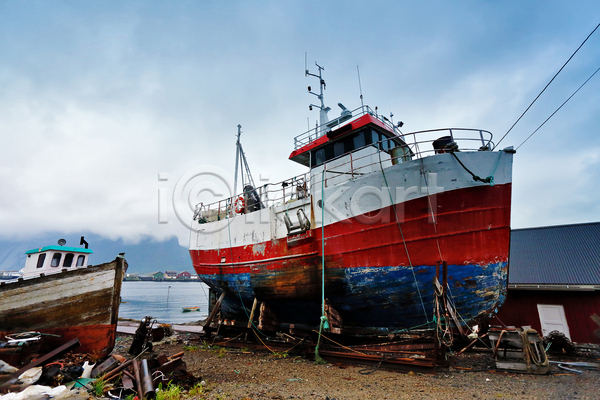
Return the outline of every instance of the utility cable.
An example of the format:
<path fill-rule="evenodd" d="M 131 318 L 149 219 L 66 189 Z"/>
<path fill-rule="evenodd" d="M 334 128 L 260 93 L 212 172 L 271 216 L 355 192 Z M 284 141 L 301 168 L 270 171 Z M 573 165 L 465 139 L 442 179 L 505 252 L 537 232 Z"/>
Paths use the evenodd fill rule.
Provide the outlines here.
<path fill-rule="evenodd" d="M 494 147 L 494 149 L 499 145 L 501 141 L 505 138 L 514 127 L 528 111 L 542 94 L 558 75 L 570 61 L 589 38 L 600 26 L 599 23 L 569 58 L 538 95 L 510 128 L 498 142 Z"/>
<path fill-rule="evenodd" d="M 399 230 L 408 261 L 413 277 L 415 284 L 427 323 L 429 323 L 429 317 L 426 311 L 419 286 L 419 284 L 415 274 L 413 265 L 410 256 L 406 242 L 401 225 L 400 221 L 397 214 L 396 208 L 396 204 L 393 199 L 391 191 L 384 169 L 381 157 L 381 151 L 382 150 L 378 149 L 379 162 L 382 174 L 388 193 L 390 200 L 390 206 L 394 212 L 395 220 Z"/>
<path fill-rule="evenodd" d="M 598 68 L 579 88 L 560 105 L 545 121 L 526 138 L 516 149 L 517 150 L 526 142 L 549 120 L 581 89 L 599 70 L 600 72 L 600 68 Z"/>

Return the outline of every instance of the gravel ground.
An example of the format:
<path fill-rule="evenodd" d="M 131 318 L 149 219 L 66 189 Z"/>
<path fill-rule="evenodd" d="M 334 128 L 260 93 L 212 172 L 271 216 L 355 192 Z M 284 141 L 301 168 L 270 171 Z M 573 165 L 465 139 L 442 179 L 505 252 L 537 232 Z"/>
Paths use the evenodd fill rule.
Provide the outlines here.
<path fill-rule="evenodd" d="M 190 335 L 185 335 L 176 340 L 165 341 L 155 344 L 153 353 L 171 355 L 184 350 L 187 371 L 206 383 L 206 393 L 189 398 L 206 399 L 376 399 L 590 399 L 600 399 L 600 374 L 599 370 L 585 371 L 581 374 L 568 373 L 553 366 L 551 375 L 535 375 L 500 372 L 492 370 L 494 364 L 490 353 L 467 352 L 457 358 L 455 367 L 438 368 L 437 373 L 425 375 L 412 372 L 405 373 L 359 366 L 336 364 L 319 365 L 302 357 L 285 357 L 280 353 L 244 351 L 237 349 L 203 345 L 200 341 L 189 340 Z M 119 336 L 116 352 L 126 353 L 131 341 L 131 336 Z M 579 361 L 598 362 L 598 358 L 587 358 Z M 471 368 L 466 371 L 459 368 Z"/>

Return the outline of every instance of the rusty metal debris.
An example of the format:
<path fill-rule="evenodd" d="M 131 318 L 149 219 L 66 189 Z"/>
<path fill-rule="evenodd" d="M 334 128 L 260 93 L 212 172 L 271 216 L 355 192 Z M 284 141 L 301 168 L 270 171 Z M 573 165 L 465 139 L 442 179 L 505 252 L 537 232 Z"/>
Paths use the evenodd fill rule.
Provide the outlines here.
<path fill-rule="evenodd" d="M 507 328 L 503 329 L 496 327 L 492 327 L 489 332 L 489 337 L 494 349 L 493 355 L 498 369 L 502 369 L 526 372 L 538 374 L 545 374 L 549 373 L 549 361 L 543 343 L 542 339 L 536 331 L 527 327 L 523 329 L 517 328 Z"/>

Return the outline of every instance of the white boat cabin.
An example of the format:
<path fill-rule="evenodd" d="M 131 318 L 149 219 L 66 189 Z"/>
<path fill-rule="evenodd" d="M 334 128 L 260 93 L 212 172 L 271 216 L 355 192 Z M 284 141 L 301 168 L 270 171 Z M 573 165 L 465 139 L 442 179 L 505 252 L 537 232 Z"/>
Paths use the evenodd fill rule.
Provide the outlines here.
<path fill-rule="evenodd" d="M 64 269 L 86 268 L 88 264 L 89 257 L 93 252 L 91 249 L 70 247 L 58 245 L 52 245 L 26 251 L 27 256 L 25 266 L 20 272 L 22 278 L 29 278 L 43 274 L 49 274 L 59 272 Z"/>

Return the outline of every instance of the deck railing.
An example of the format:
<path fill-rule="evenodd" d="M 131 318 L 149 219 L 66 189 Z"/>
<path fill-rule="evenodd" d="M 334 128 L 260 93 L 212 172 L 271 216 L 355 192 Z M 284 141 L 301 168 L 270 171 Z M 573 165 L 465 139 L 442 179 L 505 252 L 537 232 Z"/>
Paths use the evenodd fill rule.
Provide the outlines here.
<path fill-rule="evenodd" d="M 309 197 L 310 191 L 310 182 L 309 173 L 305 173 L 274 184 L 269 183 L 254 189 L 253 190 L 260 200 L 259 205 L 254 207 L 257 209 L 266 208 Z M 249 209 L 249 204 L 252 194 L 247 191 L 238 194 L 229 198 L 208 204 L 199 203 L 196 207 L 194 219 L 200 223 L 211 222 L 232 217 L 237 213 L 245 213 L 254 211 Z M 244 208 L 243 211 L 235 201 L 243 201 Z"/>
<path fill-rule="evenodd" d="M 392 165 L 440 153 L 467 151 L 490 151 L 494 146 L 491 133 L 485 130 L 461 128 L 449 128 L 421 131 L 404 134 L 386 118 L 372 114 L 386 124 L 396 135 L 396 140 L 388 138 L 376 143 L 371 143 L 354 151 L 329 160 L 315 167 L 311 171 L 274 184 L 267 184 L 253 189 L 255 196 L 249 192 L 243 192 L 229 198 L 208 204 L 199 203 L 196 207 L 194 219 L 201 223 L 211 222 L 231 217 L 240 212 L 251 212 L 261 208 L 266 208 L 295 200 L 309 197 L 311 193 L 311 175 L 313 185 L 320 189 L 322 184 L 327 187 L 345 182 Z M 303 140 L 313 140 L 318 132 L 313 129 L 295 138 L 295 148 L 301 147 L 306 144 Z M 251 209 L 248 204 L 251 198 L 260 199 L 259 205 Z M 242 199 L 245 207 L 243 211 L 238 206 Z M 322 183 L 323 174 L 326 180 Z M 369 108 L 364 108 L 370 112 Z"/>

